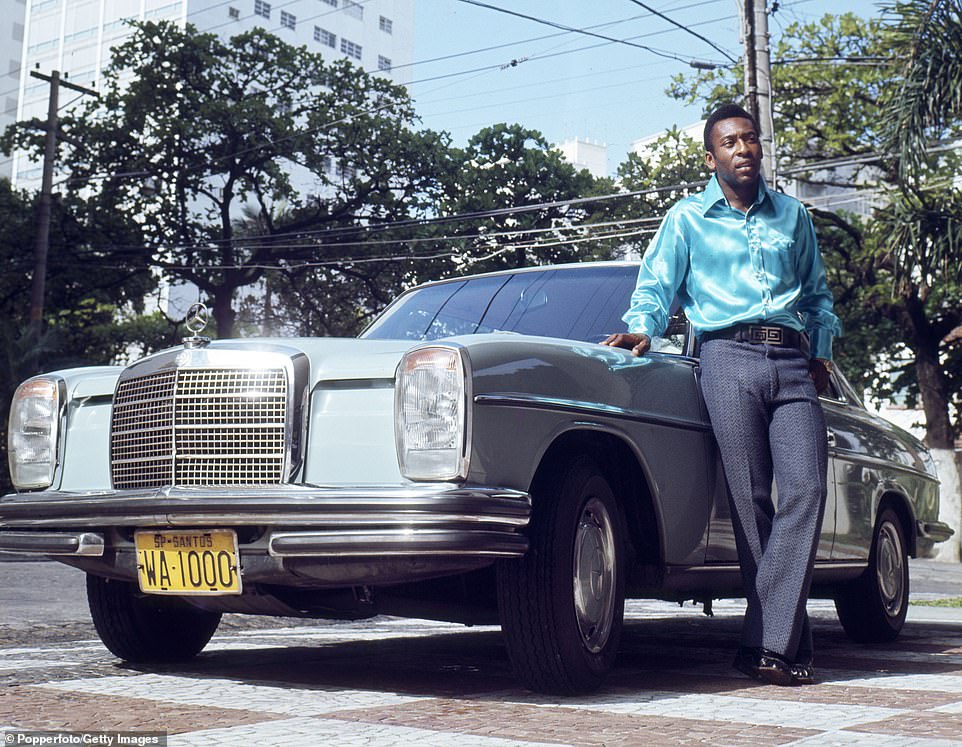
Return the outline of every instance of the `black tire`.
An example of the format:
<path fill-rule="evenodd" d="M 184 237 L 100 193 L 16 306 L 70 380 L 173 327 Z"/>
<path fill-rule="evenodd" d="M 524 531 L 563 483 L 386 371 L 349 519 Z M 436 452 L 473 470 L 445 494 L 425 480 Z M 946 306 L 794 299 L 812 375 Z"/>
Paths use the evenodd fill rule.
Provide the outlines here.
<path fill-rule="evenodd" d="M 529 530 L 530 548 L 523 558 L 501 561 L 498 567 L 498 593 L 501 624 L 513 669 L 527 689 L 552 694 L 576 694 L 590 692 L 599 688 L 616 657 L 622 629 L 625 591 L 626 531 L 621 508 L 611 488 L 593 460 L 584 456 L 554 466 L 548 478 L 533 491 L 534 509 Z"/>
<path fill-rule="evenodd" d="M 885 509 L 878 516 L 874 533 L 868 568 L 855 583 L 840 589 L 835 604 L 839 619 L 847 635 L 854 641 L 865 643 L 889 642 L 897 638 L 904 624 L 909 602 L 909 566 L 903 527 L 897 513 L 891 509 Z"/>
<path fill-rule="evenodd" d="M 218 627 L 221 615 L 185 606 L 177 606 L 177 600 L 153 601 L 140 594 L 137 584 L 99 577 L 87 574 L 87 597 L 92 619 L 101 641 L 116 657 L 133 662 L 170 662 L 187 660 L 197 655 L 209 641 Z"/>

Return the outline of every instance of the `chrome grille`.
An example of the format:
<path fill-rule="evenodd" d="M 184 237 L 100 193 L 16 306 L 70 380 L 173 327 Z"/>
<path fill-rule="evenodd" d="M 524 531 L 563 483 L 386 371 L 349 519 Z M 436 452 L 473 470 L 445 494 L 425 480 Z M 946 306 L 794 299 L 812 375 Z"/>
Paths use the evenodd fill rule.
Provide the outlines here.
<path fill-rule="evenodd" d="M 286 456 L 288 382 L 286 369 L 180 368 L 175 370 L 165 370 L 123 380 L 119 383 L 114 397 L 111 452 L 113 486 L 118 489 L 183 485 L 233 485 L 279 483 L 283 481 Z"/>

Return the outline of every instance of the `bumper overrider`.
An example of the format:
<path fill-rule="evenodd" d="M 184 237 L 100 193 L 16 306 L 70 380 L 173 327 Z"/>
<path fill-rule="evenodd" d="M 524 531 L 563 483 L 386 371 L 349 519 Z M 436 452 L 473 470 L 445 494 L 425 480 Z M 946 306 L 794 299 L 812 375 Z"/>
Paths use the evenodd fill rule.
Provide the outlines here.
<path fill-rule="evenodd" d="M 278 558 L 360 559 L 395 558 L 500 558 L 521 556 L 529 544 L 522 532 L 532 514 L 529 494 L 514 490 L 432 483 L 376 486 L 291 486 L 168 487 L 153 489 L 78 492 L 48 491 L 8 495 L 0 498 L 0 552 L 90 558 L 128 549 L 126 538 L 134 529 L 235 528 L 245 537 L 239 549 Z"/>

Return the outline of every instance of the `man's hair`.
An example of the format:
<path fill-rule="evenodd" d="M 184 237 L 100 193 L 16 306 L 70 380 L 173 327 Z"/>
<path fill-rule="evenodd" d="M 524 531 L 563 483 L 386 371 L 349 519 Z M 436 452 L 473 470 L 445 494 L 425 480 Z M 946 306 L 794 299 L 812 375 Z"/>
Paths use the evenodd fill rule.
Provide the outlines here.
<path fill-rule="evenodd" d="M 715 124 L 722 120 L 734 118 L 741 118 L 749 120 L 752 124 L 758 133 L 759 127 L 754 117 L 742 107 L 732 103 L 728 103 L 720 106 L 711 113 L 706 121 L 704 132 L 704 144 L 707 152 L 712 152 L 711 134 Z"/>

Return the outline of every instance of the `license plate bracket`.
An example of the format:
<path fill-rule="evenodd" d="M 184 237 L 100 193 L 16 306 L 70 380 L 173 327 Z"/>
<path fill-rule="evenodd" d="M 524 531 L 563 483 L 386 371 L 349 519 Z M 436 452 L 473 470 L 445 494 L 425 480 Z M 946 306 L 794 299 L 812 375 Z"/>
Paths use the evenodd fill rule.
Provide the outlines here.
<path fill-rule="evenodd" d="M 140 530 L 134 534 L 137 563 L 138 580 L 141 591 L 150 594 L 202 595 L 241 594 L 241 582 L 239 556 L 236 532 L 228 529 L 205 530 Z"/>

